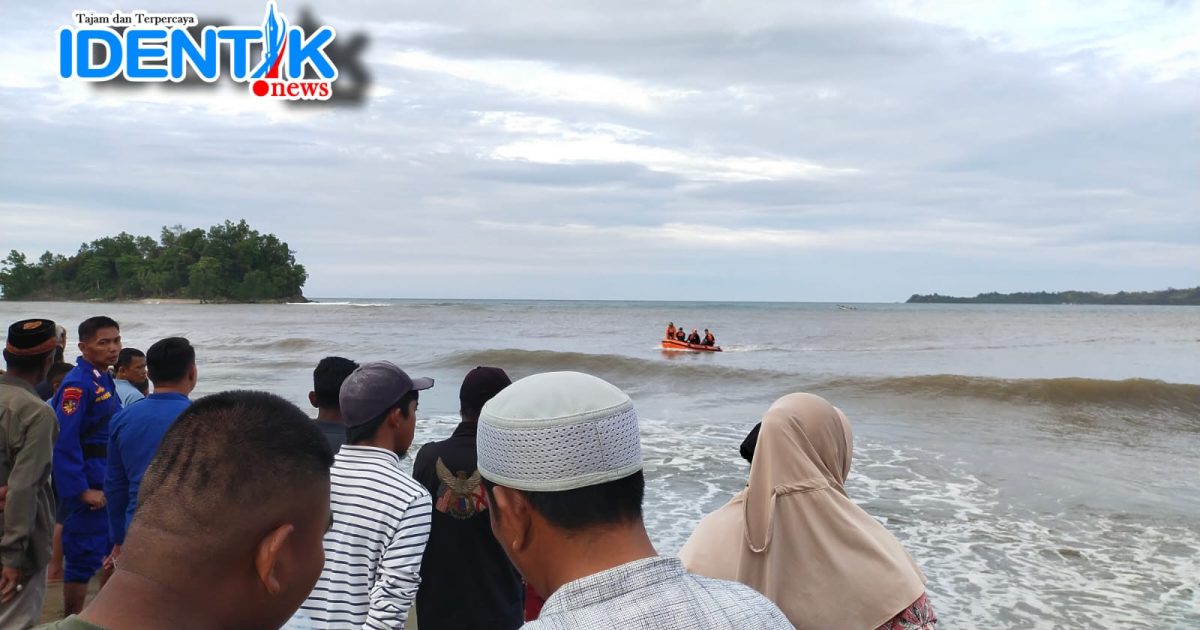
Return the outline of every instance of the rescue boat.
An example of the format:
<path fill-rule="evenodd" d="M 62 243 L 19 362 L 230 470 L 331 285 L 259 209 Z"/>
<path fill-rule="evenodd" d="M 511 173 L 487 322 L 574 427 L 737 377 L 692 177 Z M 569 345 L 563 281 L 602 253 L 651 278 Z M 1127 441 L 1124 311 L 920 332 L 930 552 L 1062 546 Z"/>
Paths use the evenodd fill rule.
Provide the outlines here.
<path fill-rule="evenodd" d="M 665 350 L 685 351 L 708 352 L 722 352 L 721 346 L 707 346 L 700 344 L 694 344 L 676 340 L 668 339 L 661 340 L 661 348 Z"/>

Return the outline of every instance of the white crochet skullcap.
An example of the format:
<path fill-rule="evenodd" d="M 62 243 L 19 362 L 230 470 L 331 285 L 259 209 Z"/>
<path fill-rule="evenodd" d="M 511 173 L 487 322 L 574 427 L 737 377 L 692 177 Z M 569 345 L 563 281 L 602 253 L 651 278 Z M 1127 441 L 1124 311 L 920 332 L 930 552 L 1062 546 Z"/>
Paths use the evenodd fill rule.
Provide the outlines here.
<path fill-rule="evenodd" d="M 630 398 L 618 388 L 600 378 L 577 372 L 552 372 L 534 375 L 517 381 L 503 390 L 484 405 L 478 423 L 478 468 L 483 477 L 498 485 L 527 491 L 562 491 L 604 483 L 628 476 L 642 469 L 641 450 L 637 416 Z"/>

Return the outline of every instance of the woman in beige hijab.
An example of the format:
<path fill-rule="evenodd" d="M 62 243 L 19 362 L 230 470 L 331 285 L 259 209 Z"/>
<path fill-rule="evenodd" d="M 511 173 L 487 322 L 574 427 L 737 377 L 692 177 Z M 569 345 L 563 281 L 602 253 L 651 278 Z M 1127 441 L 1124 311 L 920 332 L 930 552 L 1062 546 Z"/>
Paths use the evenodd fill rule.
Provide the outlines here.
<path fill-rule="evenodd" d="M 937 620 L 925 595 L 924 576 L 896 538 L 847 496 L 843 486 L 849 472 L 852 455 L 852 430 L 842 412 L 817 395 L 791 394 L 777 400 L 764 415 L 752 458 L 749 485 L 726 505 L 704 518 L 679 554 L 690 572 L 711 577 L 740 581 L 760 591 L 779 606 L 797 629 L 868 630 L 898 628 L 933 630 Z"/>

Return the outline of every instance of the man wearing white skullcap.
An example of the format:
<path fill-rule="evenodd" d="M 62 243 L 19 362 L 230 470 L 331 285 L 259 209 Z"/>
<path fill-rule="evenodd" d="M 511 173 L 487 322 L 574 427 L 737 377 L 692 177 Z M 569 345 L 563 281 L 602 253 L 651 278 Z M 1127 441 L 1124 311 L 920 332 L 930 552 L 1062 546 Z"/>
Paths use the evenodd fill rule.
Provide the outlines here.
<path fill-rule="evenodd" d="M 574 372 L 537 374 L 515 382 L 491 399 L 483 408 L 478 427 L 478 467 L 488 491 L 492 529 L 500 545 L 531 586 L 546 599 L 540 618 L 522 627 L 530 630 L 639 628 L 737 630 L 792 628 L 783 613 L 769 600 L 742 584 L 686 574 L 678 559 L 658 556 L 646 532 L 642 515 L 644 483 L 637 415 L 627 394 L 597 377 Z"/>

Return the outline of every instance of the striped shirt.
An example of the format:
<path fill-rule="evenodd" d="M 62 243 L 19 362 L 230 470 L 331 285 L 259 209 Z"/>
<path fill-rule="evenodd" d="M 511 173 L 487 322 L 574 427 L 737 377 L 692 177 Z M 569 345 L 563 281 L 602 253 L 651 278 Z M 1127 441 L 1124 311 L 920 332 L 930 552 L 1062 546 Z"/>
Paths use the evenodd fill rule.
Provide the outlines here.
<path fill-rule="evenodd" d="M 331 472 L 331 506 L 334 522 L 324 539 L 325 565 L 318 582 L 293 619 L 292 627 L 309 627 L 315 629 L 402 628 L 419 587 L 421 561 L 430 530 L 431 500 L 427 490 L 401 469 L 399 455 L 384 449 L 346 444 L 337 453 Z"/>

